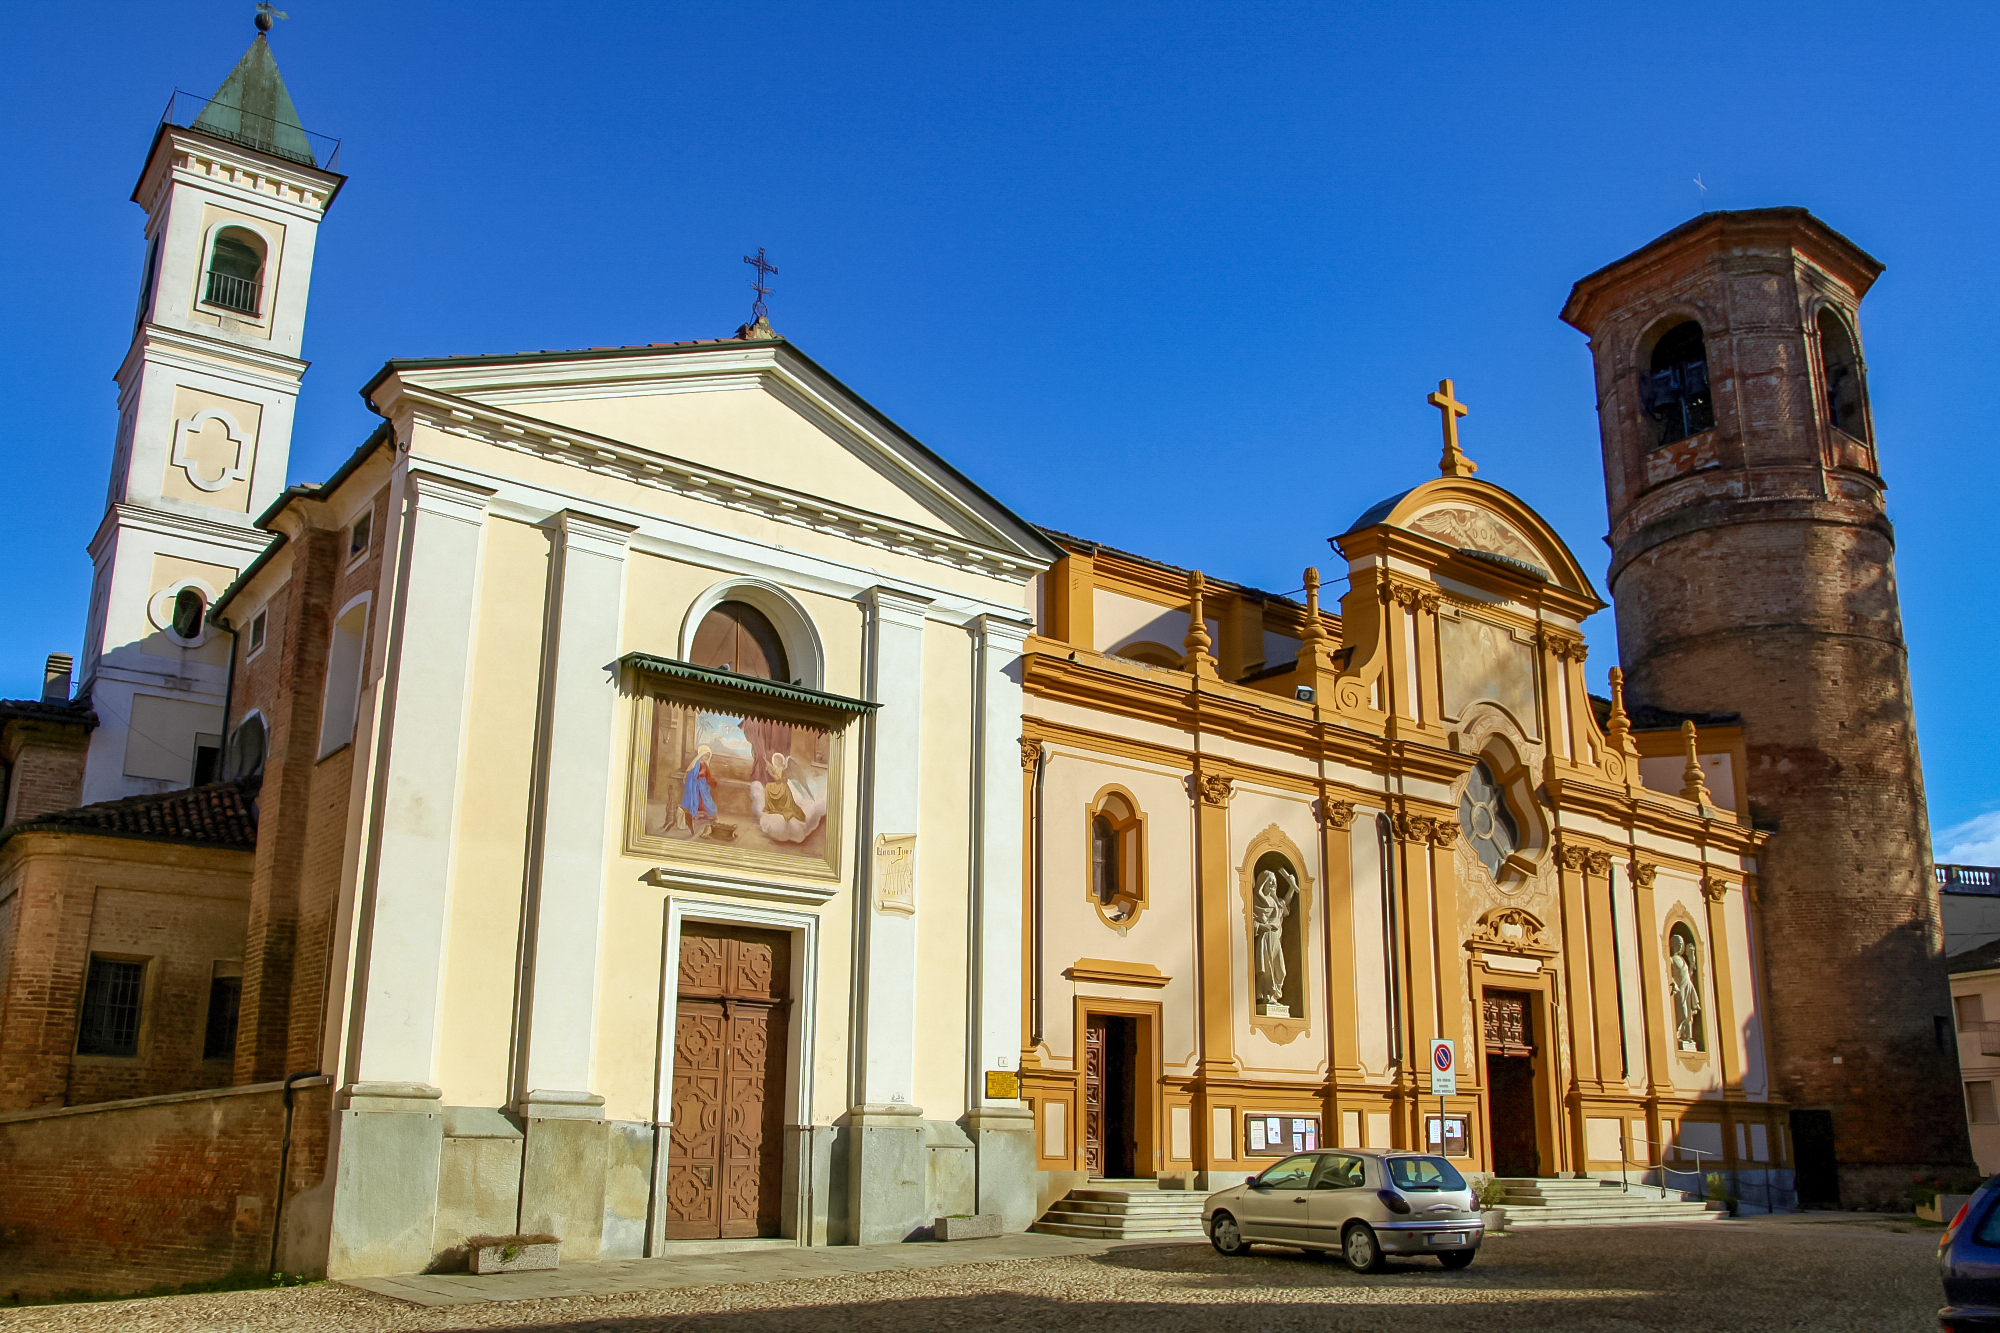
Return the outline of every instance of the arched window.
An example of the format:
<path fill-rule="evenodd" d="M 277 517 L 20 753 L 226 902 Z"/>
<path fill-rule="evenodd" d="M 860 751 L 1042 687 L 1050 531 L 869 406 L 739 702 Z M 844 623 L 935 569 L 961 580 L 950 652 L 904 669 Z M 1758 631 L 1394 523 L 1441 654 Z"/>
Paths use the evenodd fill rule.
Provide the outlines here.
<path fill-rule="evenodd" d="M 1692 930 L 1684 921 L 1673 926 L 1668 935 L 1668 988 L 1672 1001 L 1677 1047 L 1682 1054 L 1705 1051 L 1705 1043 L 1701 989 L 1700 947 Z"/>
<path fill-rule="evenodd" d="M 260 312 L 262 277 L 265 256 L 263 241 L 248 229 L 231 227 L 219 231 L 213 241 L 203 303 L 254 316 Z"/>
<path fill-rule="evenodd" d="M 202 636 L 203 624 L 207 609 L 206 602 L 200 591 L 193 587 L 183 587 L 176 595 L 173 605 L 171 625 L 174 634 L 184 641 L 196 641 Z"/>
<path fill-rule="evenodd" d="M 1641 407 L 1656 425 L 1655 446 L 1671 443 L 1711 429 L 1714 421 L 1702 327 L 1690 319 L 1670 327 L 1655 343 L 1648 364 L 1639 376 Z"/>
<path fill-rule="evenodd" d="M 323 759 L 352 742 L 358 717 L 359 695 L 363 674 L 369 605 L 365 598 L 349 605 L 335 621 L 328 652 L 319 749 L 319 757 Z"/>
<path fill-rule="evenodd" d="M 1461 797 L 1460 816 L 1467 839 L 1489 872 L 1497 879 L 1508 860 L 1521 846 L 1519 825 L 1507 806 L 1503 790 L 1486 761 L 1482 759 L 1475 764 Z"/>
<path fill-rule="evenodd" d="M 1102 792 L 1088 812 L 1089 854 L 1089 897 L 1107 924 L 1121 927 L 1130 923 L 1144 907 L 1144 819 L 1130 798 L 1118 788 Z"/>
<path fill-rule="evenodd" d="M 1820 347 L 1822 382 L 1830 425 L 1856 439 L 1866 439 L 1863 406 L 1863 376 L 1852 337 L 1845 323 L 1832 310 L 1822 310 L 1817 320 Z"/>
<path fill-rule="evenodd" d="M 783 642 L 771 620 L 761 611 L 745 602 L 730 600 L 719 603 L 705 614 L 695 633 L 691 658 L 694 665 L 722 669 L 743 675 L 783 681 L 792 680 Z"/>

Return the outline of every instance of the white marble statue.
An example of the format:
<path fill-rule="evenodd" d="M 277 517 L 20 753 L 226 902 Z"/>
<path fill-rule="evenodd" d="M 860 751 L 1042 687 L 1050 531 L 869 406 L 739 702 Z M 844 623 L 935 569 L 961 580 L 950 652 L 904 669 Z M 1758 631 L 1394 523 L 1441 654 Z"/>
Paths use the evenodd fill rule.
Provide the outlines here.
<path fill-rule="evenodd" d="M 1253 889 L 1252 922 L 1255 938 L 1256 988 L 1260 1014 L 1288 1016 L 1289 1011 L 1283 998 L 1287 977 L 1283 943 L 1284 924 L 1296 901 L 1299 890 L 1296 879 L 1288 868 L 1274 870 L 1267 868 L 1258 873 Z"/>
<path fill-rule="evenodd" d="M 1699 1022 L 1701 1002 L 1694 943 L 1684 934 L 1677 931 L 1673 936 L 1670 951 L 1670 989 L 1673 1000 L 1679 1050 L 1692 1051 L 1700 1049 Z"/>

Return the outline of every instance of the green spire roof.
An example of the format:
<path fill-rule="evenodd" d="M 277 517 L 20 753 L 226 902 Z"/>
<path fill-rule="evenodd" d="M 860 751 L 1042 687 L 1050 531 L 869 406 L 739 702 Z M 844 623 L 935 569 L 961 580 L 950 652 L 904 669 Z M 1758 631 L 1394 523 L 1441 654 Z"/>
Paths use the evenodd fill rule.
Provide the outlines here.
<path fill-rule="evenodd" d="M 192 127 L 222 139 L 306 165 L 315 165 L 315 157 L 264 35 L 260 33 Z"/>

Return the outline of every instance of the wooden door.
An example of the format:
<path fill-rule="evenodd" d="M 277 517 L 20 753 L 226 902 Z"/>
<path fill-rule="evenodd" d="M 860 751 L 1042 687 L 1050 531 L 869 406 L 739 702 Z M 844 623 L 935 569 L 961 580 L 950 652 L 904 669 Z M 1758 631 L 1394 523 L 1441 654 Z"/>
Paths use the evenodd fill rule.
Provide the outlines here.
<path fill-rule="evenodd" d="M 1084 1096 L 1085 1164 L 1088 1177 L 1099 1178 L 1105 1176 L 1105 1147 L 1106 1135 L 1105 1112 L 1106 1077 L 1106 1020 L 1100 1015 L 1090 1015 L 1086 1024 Z"/>
<path fill-rule="evenodd" d="M 687 922 L 683 928 L 679 963 L 671 1130 L 669 1142 L 667 1239 L 773 1236 L 780 1234 L 779 1204 L 783 1150 L 782 1134 L 789 1000 L 789 937 L 782 933 Z"/>

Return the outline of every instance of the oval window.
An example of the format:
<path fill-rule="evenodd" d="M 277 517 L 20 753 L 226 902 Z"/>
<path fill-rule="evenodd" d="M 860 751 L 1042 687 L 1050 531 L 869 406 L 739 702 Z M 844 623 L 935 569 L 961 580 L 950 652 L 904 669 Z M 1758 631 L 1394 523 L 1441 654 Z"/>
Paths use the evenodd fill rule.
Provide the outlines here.
<path fill-rule="evenodd" d="M 174 635 L 183 641 L 194 642 L 202 636 L 203 621 L 207 610 L 205 599 L 200 591 L 191 587 L 184 587 L 175 596 L 171 621 L 171 628 Z"/>

